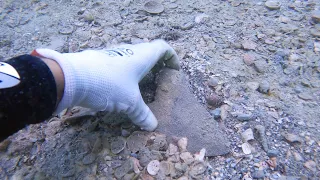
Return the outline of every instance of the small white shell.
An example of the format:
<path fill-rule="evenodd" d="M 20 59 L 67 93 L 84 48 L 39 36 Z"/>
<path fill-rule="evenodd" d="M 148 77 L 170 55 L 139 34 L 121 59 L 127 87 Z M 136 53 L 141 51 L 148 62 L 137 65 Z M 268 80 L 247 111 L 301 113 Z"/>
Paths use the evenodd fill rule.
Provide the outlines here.
<path fill-rule="evenodd" d="M 147 170 L 150 175 L 156 175 L 158 172 L 160 168 L 160 162 L 157 160 L 152 160 L 147 166 Z"/>
<path fill-rule="evenodd" d="M 245 154 L 251 154 L 252 150 L 251 152 L 251 145 L 248 143 L 244 143 L 240 146 L 242 146 L 242 150 L 244 153 Z"/>

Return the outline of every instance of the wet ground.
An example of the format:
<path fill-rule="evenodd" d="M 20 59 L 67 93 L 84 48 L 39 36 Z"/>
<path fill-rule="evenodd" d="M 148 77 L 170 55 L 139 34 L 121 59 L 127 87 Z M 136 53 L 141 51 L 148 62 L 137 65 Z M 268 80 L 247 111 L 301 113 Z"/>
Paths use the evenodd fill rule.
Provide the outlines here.
<path fill-rule="evenodd" d="M 199 101 L 210 113 L 227 135 L 230 142 L 230 151 L 224 155 L 203 158 L 203 150 L 196 154 L 189 153 L 184 147 L 185 139 L 178 138 L 168 143 L 166 134 L 137 132 L 138 129 L 126 123 L 119 125 L 109 125 L 111 117 L 105 118 L 101 115 L 87 116 L 81 120 L 68 120 L 68 115 L 60 119 L 54 118 L 44 123 L 30 126 L 3 142 L 0 147 L 0 179 L 180 179 L 320 179 L 320 109 L 319 105 L 320 99 L 320 2 L 316 0 L 304 1 L 283 0 L 275 1 L 255 0 L 201 1 L 163 0 L 154 8 L 143 0 L 102 1 L 96 0 L 1 0 L 0 5 L 0 59 L 6 59 L 19 54 L 30 53 L 34 48 L 45 47 L 62 52 L 76 52 L 90 48 L 100 49 L 123 43 L 130 43 L 134 44 L 160 38 L 167 40 L 177 51 L 181 59 L 181 65 L 190 85 L 190 89 Z M 74 110 L 74 115 L 85 110 Z"/>

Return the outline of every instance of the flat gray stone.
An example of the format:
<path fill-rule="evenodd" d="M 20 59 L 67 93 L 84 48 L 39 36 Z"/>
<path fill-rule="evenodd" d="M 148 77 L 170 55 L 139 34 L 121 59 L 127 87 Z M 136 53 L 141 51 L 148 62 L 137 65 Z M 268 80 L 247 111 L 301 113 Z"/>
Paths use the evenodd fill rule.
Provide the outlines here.
<path fill-rule="evenodd" d="M 226 154 L 229 152 L 227 136 L 223 133 L 218 124 L 209 113 L 196 99 L 189 89 L 187 80 L 182 72 L 165 68 L 160 72 L 156 94 L 155 101 L 148 105 L 159 121 L 159 125 L 156 131 L 166 134 L 167 136 L 186 137 L 188 138 L 188 145 L 187 150 L 193 153 L 198 152 L 203 148 L 207 148 L 206 156 L 214 156 Z"/>

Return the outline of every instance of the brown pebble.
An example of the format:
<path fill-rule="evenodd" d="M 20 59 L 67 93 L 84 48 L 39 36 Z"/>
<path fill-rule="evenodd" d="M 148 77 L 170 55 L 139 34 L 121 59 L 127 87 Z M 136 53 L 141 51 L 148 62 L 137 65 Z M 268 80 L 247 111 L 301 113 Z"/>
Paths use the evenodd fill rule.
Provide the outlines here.
<path fill-rule="evenodd" d="M 210 94 L 206 96 L 206 100 L 209 106 L 215 107 L 219 107 L 222 103 L 223 102 L 222 98 L 215 94 Z"/>

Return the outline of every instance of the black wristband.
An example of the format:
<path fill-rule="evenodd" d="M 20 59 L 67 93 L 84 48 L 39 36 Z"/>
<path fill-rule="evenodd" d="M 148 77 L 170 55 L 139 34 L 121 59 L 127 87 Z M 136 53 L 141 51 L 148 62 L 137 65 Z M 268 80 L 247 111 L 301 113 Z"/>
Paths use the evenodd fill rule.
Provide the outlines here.
<path fill-rule="evenodd" d="M 18 84 L 12 87 L 0 89 L 0 141 L 6 138 L 29 124 L 37 123 L 43 121 L 51 116 L 55 109 L 57 98 L 57 93 L 55 79 L 49 67 L 41 60 L 37 57 L 30 55 L 22 55 L 3 62 L 12 66 L 16 70 L 20 77 Z M 1 72 L 4 78 L 5 77 L 5 73 Z M 0 83 L 4 83 L 1 80 L 0 78 Z"/>

